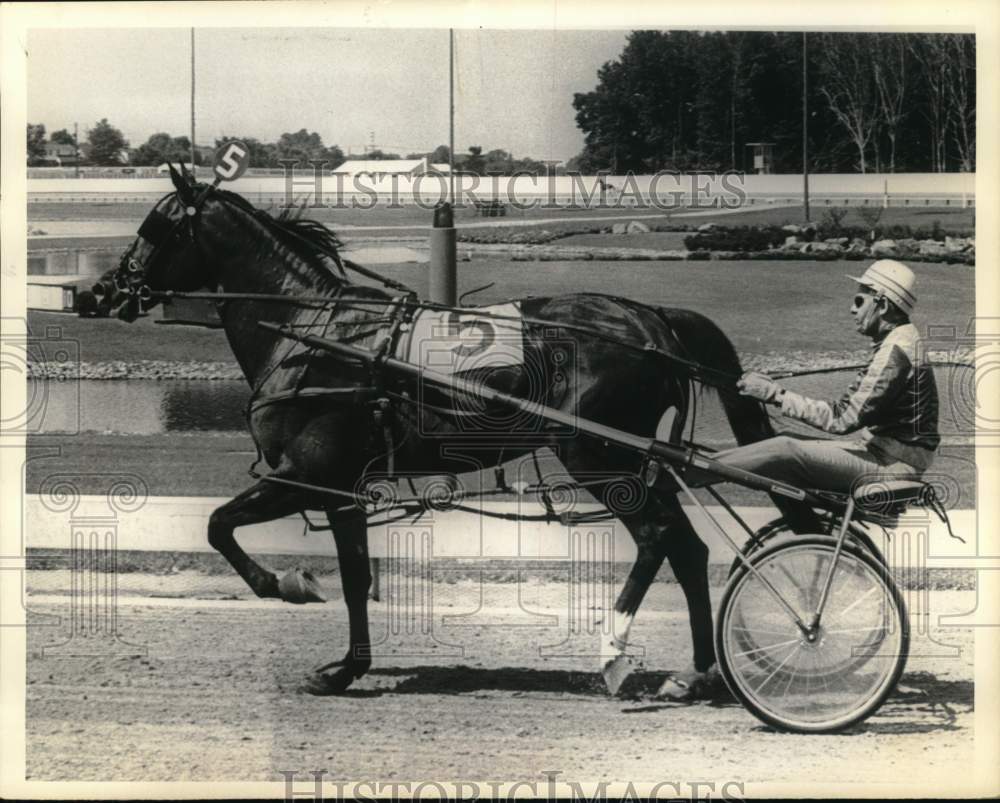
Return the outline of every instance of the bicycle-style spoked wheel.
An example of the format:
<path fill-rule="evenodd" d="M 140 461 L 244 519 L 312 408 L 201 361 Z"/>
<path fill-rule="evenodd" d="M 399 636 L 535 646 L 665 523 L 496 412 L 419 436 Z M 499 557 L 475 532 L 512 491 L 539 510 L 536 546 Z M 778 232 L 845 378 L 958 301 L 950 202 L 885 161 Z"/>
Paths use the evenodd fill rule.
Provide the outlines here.
<path fill-rule="evenodd" d="M 827 732 L 842 729 L 863 720 L 877 709 L 893 689 L 904 668 L 909 646 L 908 620 L 902 597 L 884 566 L 860 548 L 846 543 L 838 559 L 820 622 L 811 640 L 762 582 L 744 566 L 732 576 L 723 595 L 716 630 L 716 652 L 721 672 L 734 695 L 756 716 L 774 727 L 801 732 Z M 807 625 L 817 608 L 837 542 L 830 536 L 803 536 L 765 549 L 750 560 Z"/>

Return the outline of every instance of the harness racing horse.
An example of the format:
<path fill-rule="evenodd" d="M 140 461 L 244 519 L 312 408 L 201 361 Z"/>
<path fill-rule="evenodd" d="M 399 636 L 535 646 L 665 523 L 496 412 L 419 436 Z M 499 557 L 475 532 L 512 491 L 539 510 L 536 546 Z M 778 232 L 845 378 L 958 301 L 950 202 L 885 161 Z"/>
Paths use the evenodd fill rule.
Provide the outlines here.
<path fill-rule="evenodd" d="M 468 472 L 470 462 L 489 467 L 549 445 L 568 472 L 608 505 L 636 541 L 637 555 L 615 605 L 613 634 L 604 638 L 601 662 L 613 694 L 623 678 L 610 670 L 622 665 L 629 627 L 646 592 L 666 557 L 684 593 L 689 609 L 695 670 L 705 672 L 715 663 L 706 550 L 663 474 L 654 482 L 635 453 L 569 432 L 549 431 L 539 421 L 521 433 L 505 411 L 471 409 L 468 398 L 431 393 L 395 377 L 373 377 L 369 368 L 311 350 L 258 326 L 263 320 L 373 349 L 385 348 L 405 306 L 400 293 L 348 281 L 334 234 L 316 222 L 262 212 L 235 193 L 200 184 L 170 168 L 175 190 L 156 203 L 116 270 L 118 317 L 131 322 L 168 292 L 208 290 L 218 293 L 217 310 L 231 348 L 253 391 L 247 422 L 271 473 L 213 512 L 208 529 L 208 542 L 223 555 L 258 597 L 303 601 L 290 595 L 284 581 L 245 553 L 233 536 L 237 528 L 316 509 L 325 511 L 334 535 L 349 621 L 349 647 L 343 659 L 310 674 L 305 690 L 318 694 L 339 694 L 372 665 L 367 602 L 371 582 L 365 507 L 304 488 L 302 484 L 350 491 L 363 488 L 367 477 L 384 476 L 390 457 L 394 472 L 403 476 Z M 654 307 L 607 295 L 577 294 L 522 299 L 524 365 L 472 371 L 470 377 L 502 391 L 638 435 L 653 436 L 665 410 L 677 410 L 670 436 L 679 440 L 691 395 L 691 379 L 643 345 L 732 374 L 741 372 L 738 357 L 727 337 L 707 318 L 692 311 Z M 721 399 L 738 444 L 749 443 L 773 435 L 768 417 L 759 403 L 728 392 Z M 546 333 L 558 328 L 558 343 L 575 345 L 575 365 L 567 371 Z M 627 504 L 616 507 L 614 483 L 629 476 L 637 487 Z M 586 334 L 598 325 L 612 340 Z M 392 396 L 391 409 L 372 402 Z M 474 442 L 473 461 L 461 452 Z M 640 346 L 625 350 L 614 339 Z"/>

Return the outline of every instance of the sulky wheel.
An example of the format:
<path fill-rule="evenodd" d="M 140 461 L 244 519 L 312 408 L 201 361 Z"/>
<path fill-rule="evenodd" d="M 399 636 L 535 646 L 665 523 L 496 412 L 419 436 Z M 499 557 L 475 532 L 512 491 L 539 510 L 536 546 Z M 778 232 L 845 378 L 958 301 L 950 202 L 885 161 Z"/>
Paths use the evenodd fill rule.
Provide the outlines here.
<path fill-rule="evenodd" d="M 754 573 L 742 566 L 729 580 L 721 602 L 715 636 L 718 665 L 731 691 L 758 719 L 783 730 L 802 732 L 831 732 L 851 726 L 874 713 L 891 692 L 903 671 L 909 646 L 909 624 L 902 597 L 884 566 L 865 550 L 846 542 L 836 565 L 823 615 L 810 639 Z M 800 536 L 763 549 L 751 558 L 753 566 L 768 580 L 807 625 L 815 612 L 837 542 L 830 536 Z"/>
<path fill-rule="evenodd" d="M 784 518 L 778 518 L 771 521 L 760 528 L 742 546 L 741 553 L 747 557 L 756 552 L 777 542 L 778 539 L 794 539 L 799 537 L 788 526 Z M 870 552 L 881 564 L 885 565 L 886 561 L 881 551 L 864 528 L 855 522 L 851 522 L 848 527 L 848 538 L 856 542 Z M 731 577 L 743 564 L 737 556 L 731 564 L 728 576 Z M 829 518 L 831 527 L 837 526 L 840 522 Z"/>

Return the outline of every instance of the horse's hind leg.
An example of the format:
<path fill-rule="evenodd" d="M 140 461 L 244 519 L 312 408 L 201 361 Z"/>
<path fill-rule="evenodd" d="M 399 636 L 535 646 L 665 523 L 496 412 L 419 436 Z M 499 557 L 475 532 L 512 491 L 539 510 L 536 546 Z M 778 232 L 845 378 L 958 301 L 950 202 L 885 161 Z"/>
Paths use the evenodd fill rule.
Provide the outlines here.
<path fill-rule="evenodd" d="M 712 615 L 708 581 L 708 549 L 698 536 L 675 496 L 652 488 L 646 503 L 638 512 L 621 516 L 622 521 L 630 531 L 637 545 L 638 555 L 615 605 L 613 634 L 602 650 L 602 672 L 610 690 L 613 694 L 631 671 L 632 665 L 623 653 L 633 619 L 666 556 L 686 598 L 692 635 L 695 669 L 700 672 L 708 670 L 715 661 L 712 633 Z"/>
<path fill-rule="evenodd" d="M 349 618 L 349 648 L 344 658 L 322 667 L 310 678 L 305 687 L 306 692 L 319 695 L 337 694 L 343 692 L 353 681 L 366 673 L 371 666 L 371 649 L 367 606 L 368 594 L 372 582 L 368 550 L 367 519 L 362 511 L 339 514 L 328 511 L 329 520 L 332 527 L 336 546 L 343 590 Z M 326 675 L 325 670 L 334 668 L 338 671 Z"/>
<path fill-rule="evenodd" d="M 276 484 L 260 481 L 213 512 L 210 518 L 208 529 L 208 539 L 211 546 L 221 553 L 259 598 L 280 598 L 277 575 L 257 563 L 240 548 L 232 534 L 237 527 L 274 520 L 299 511 L 304 506 L 301 496 Z"/>

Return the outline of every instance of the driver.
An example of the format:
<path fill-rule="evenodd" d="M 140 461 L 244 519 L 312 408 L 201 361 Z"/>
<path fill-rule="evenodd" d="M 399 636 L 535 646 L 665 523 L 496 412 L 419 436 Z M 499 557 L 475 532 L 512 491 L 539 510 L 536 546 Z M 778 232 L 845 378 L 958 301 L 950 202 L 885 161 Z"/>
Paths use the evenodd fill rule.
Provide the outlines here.
<path fill-rule="evenodd" d="M 850 311 L 858 332 L 872 340 L 870 360 L 839 399 L 832 401 L 815 400 L 786 389 L 762 373 L 745 373 L 736 384 L 741 394 L 780 408 L 781 415 L 804 422 L 834 436 L 862 430 L 861 442 L 830 440 L 808 440 L 779 436 L 712 455 L 721 462 L 802 488 L 849 492 L 858 482 L 879 479 L 917 479 L 930 467 L 940 440 L 938 433 L 938 393 L 932 369 L 920 360 L 917 328 L 909 321 L 916 302 L 914 274 L 905 264 L 885 258 L 872 264 L 861 277 L 849 277 L 859 283 Z"/>

